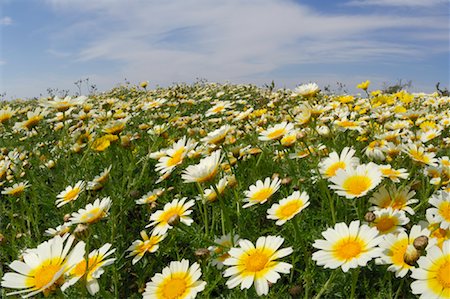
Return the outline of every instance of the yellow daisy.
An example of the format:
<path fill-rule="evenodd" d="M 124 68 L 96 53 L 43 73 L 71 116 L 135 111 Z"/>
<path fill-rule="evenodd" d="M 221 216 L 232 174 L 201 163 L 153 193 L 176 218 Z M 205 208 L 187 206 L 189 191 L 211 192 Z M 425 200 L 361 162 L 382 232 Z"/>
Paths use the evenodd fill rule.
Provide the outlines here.
<path fill-rule="evenodd" d="M 97 280 L 104 272 L 103 267 L 110 265 L 115 261 L 115 258 L 104 259 L 114 253 L 116 249 L 110 250 L 112 244 L 106 243 L 100 249 L 96 249 L 89 253 L 88 259 L 79 261 L 77 264 L 66 273 L 66 277 L 68 280 L 61 287 L 62 291 L 74 284 L 83 277 L 85 281 L 87 290 L 92 296 L 96 294 L 99 290 L 99 285 Z"/>
<path fill-rule="evenodd" d="M 351 222 L 349 226 L 344 223 L 337 223 L 334 228 L 329 228 L 321 234 L 326 240 L 316 240 L 312 246 L 320 250 L 313 253 L 312 258 L 318 265 L 327 268 L 335 269 L 341 267 L 343 272 L 347 272 L 350 268 L 356 268 L 359 266 L 364 266 L 372 259 L 380 256 L 381 249 L 376 246 L 382 242 L 383 237 L 379 236 L 376 228 L 371 228 L 366 225 L 360 225 L 360 221 L 356 220 Z"/>
<path fill-rule="evenodd" d="M 100 199 L 96 199 L 93 204 L 89 203 L 84 209 L 80 209 L 76 212 L 72 213 L 71 217 L 69 220 L 70 224 L 75 224 L 80 223 L 91 224 L 97 222 L 106 217 L 107 217 L 109 209 L 111 205 L 111 201 L 110 197 L 105 197 L 100 202 Z"/>
<path fill-rule="evenodd" d="M 422 256 L 418 261 L 419 268 L 413 269 L 412 270 L 411 278 L 415 279 L 415 281 L 411 283 L 411 289 L 413 294 L 421 294 L 420 299 L 441 298 L 450 298 L 450 240 L 448 240 L 443 243 L 442 248 L 435 246 L 428 249 L 426 256 Z"/>
<path fill-rule="evenodd" d="M 188 210 L 195 204 L 195 200 L 190 200 L 186 202 L 187 198 L 185 197 L 181 199 L 174 199 L 171 203 L 166 203 L 163 209 L 155 212 L 150 217 L 151 223 L 146 226 L 147 227 L 155 226 L 153 230 L 153 234 L 158 235 L 162 235 L 166 233 L 169 228 L 170 230 L 173 226 L 168 222 L 181 222 L 188 226 L 189 226 L 194 222 L 189 216 L 192 212 L 192 210 Z"/>
<path fill-rule="evenodd" d="M 435 207 L 427 209 L 426 213 L 431 216 L 430 222 L 435 223 L 440 223 L 440 228 L 444 229 L 450 229 L 450 192 L 442 190 L 435 194 L 429 199 L 429 203 Z"/>
<path fill-rule="evenodd" d="M 11 187 L 7 187 L 0 193 L 2 194 L 14 196 L 20 196 L 25 190 L 27 188 L 31 186 L 32 185 L 28 184 L 28 181 L 24 181 L 24 182 L 17 183 L 15 184 Z"/>
<path fill-rule="evenodd" d="M 273 204 L 271 208 L 266 212 L 268 213 L 267 218 L 277 220 L 275 224 L 281 226 L 287 221 L 291 219 L 300 212 L 304 209 L 310 205 L 308 193 L 304 192 L 300 193 L 299 191 L 295 191 L 295 192 L 286 198 L 282 199 L 278 204 Z"/>
<path fill-rule="evenodd" d="M 335 185 L 328 185 L 332 189 L 337 190 L 336 193 L 341 196 L 351 199 L 357 197 L 361 197 L 365 195 L 374 188 L 380 183 L 382 178 L 381 173 L 377 165 L 373 163 L 359 165 L 355 168 L 347 168 L 346 170 L 338 169 L 335 176 L 328 179 Z"/>
<path fill-rule="evenodd" d="M 199 292 L 203 291 L 207 283 L 199 279 L 202 273 L 198 263 L 193 263 L 190 267 L 188 260 L 183 259 L 181 262 L 174 261 L 169 264 L 169 266 L 164 268 L 161 273 L 157 273 L 152 277 L 151 281 L 146 284 L 146 288 L 143 294 L 143 299 L 151 299 L 155 298 L 162 299 L 192 299 L 196 297 Z"/>
<path fill-rule="evenodd" d="M 279 189 L 281 184 L 281 180 L 277 177 L 272 181 L 268 176 L 264 181 L 264 183 L 260 180 L 257 181 L 255 185 L 251 185 L 247 191 L 243 191 L 246 196 L 243 202 L 248 202 L 242 206 L 246 208 L 256 204 L 263 204 Z"/>
<path fill-rule="evenodd" d="M 398 233 L 404 231 L 403 225 L 407 224 L 410 220 L 406 216 L 404 211 L 400 210 L 395 210 L 390 207 L 384 209 L 373 211 L 376 216 L 374 221 L 370 223 L 370 226 L 375 226 L 381 235 L 392 233 Z"/>
<path fill-rule="evenodd" d="M 65 190 L 61 192 L 57 195 L 57 200 L 54 202 L 56 203 L 58 208 L 70 202 L 75 201 L 84 190 L 86 183 L 81 180 L 76 183 L 74 187 L 68 186 Z"/>
<path fill-rule="evenodd" d="M 338 169 L 342 169 L 344 170 L 349 167 L 356 167 L 359 163 L 359 158 L 354 157 L 355 151 L 353 148 L 345 147 L 341 152 L 340 156 L 335 152 L 330 153 L 328 157 L 322 160 L 318 165 L 320 173 L 326 178 L 334 177 Z"/>
<path fill-rule="evenodd" d="M 269 290 L 269 283 L 275 283 L 280 277 L 279 273 L 288 274 L 293 265 L 283 262 L 276 261 L 276 260 L 290 255 L 294 250 L 290 247 L 278 250 L 284 241 L 283 237 L 277 236 L 269 236 L 265 237 L 259 237 L 256 242 L 256 246 L 247 240 L 239 240 L 239 248 L 230 248 L 229 253 L 230 257 L 223 262 L 224 265 L 231 266 L 224 271 L 224 277 L 230 277 L 226 283 L 229 289 L 236 287 L 240 284 L 242 289 L 248 289 L 255 283 L 256 292 L 259 296 L 268 294 Z"/>
<path fill-rule="evenodd" d="M 42 292 L 47 295 L 58 288 L 64 281 L 63 275 L 76 264 L 83 259 L 85 251 L 85 242 L 78 242 L 74 248 L 70 251 L 75 238 L 67 234 L 62 237 L 58 235 L 51 239 L 40 244 L 36 249 L 27 249 L 23 255 L 23 261 L 15 260 L 8 267 L 17 272 L 8 272 L 2 277 L 1 286 L 5 288 L 23 289 L 23 290 L 12 292 L 6 295 L 22 294 L 22 298 L 28 298 Z"/>
<path fill-rule="evenodd" d="M 281 123 L 276 125 L 272 127 L 269 127 L 268 129 L 261 132 L 259 137 L 258 138 L 259 140 L 264 141 L 273 140 L 277 140 L 282 138 L 287 134 L 291 132 L 294 128 L 294 125 L 290 123 L 284 122 Z"/>
<path fill-rule="evenodd" d="M 210 181 L 215 177 L 219 169 L 219 166 L 222 160 L 221 151 L 217 150 L 207 157 L 200 160 L 198 164 L 189 166 L 184 170 L 182 174 L 182 178 L 185 183 L 195 182 L 198 183 L 202 183 Z"/>
<path fill-rule="evenodd" d="M 413 269 L 414 267 L 405 262 L 404 256 L 407 251 L 409 247 L 413 246 L 414 240 L 420 236 L 424 236 L 429 237 L 431 232 L 427 229 L 422 229 L 420 225 L 414 225 L 411 229 L 409 235 L 405 232 L 401 232 L 398 234 L 388 234 L 384 236 L 383 240 L 380 244 L 379 247 L 383 249 L 380 257 L 375 260 L 376 264 L 381 264 L 390 265 L 387 269 L 388 271 L 395 272 L 395 277 L 403 277 L 407 274 L 409 270 Z M 435 243 L 430 240 L 427 246 L 428 249 L 430 247 Z"/>
<path fill-rule="evenodd" d="M 239 235 L 234 235 L 232 239 L 231 234 L 228 234 L 214 240 L 214 243 L 218 245 L 208 247 L 208 249 L 213 258 L 211 262 L 212 265 L 217 267 L 218 269 L 222 269 L 224 265 L 223 262 L 231 256 L 228 253 L 229 249 L 239 242 Z"/>
<path fill-rule="evenodd" d="M 133 265 L 139 261 L 143 257 L 146 252 L 152 253 L 157 251 L 159 247 L 159 243 L 164 239 L 166 235 L 151 235 L 150 238 L 144 230 L 140 232 L 142 240 L 137 240 L 133 242 L 131 246 L 126 250 L 131 252 L 127 257 L 134 256 L 132 263 Z"/>

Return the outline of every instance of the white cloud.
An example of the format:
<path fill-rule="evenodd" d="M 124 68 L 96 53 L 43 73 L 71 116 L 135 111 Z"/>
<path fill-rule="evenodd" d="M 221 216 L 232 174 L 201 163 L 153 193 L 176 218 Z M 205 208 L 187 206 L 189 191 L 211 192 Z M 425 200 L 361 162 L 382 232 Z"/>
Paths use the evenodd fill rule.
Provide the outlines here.
<path fill-rule="evenodd" d="M 437 6 L 443 4 L 448 4 L 448 0 L 352 0 L 347 3 L 348 5 L 359 6 L 388 6 L 411 7 L 421 7 L 423 8 L 428 7 L 432 7 Z"/>
<path fill-rule="evenodd" d="M 13 22 L 12 18 L 7 16 L 0 18 L 0 25 L 7 26 L 12 24 Z"/>
<path fill-rule="evenodd" d="M 99 72 L 91 74 L 94 82 L 116 82 L 125 77 L 133 81 L 147 80 L 161 84 L 183 81 L 188 82 L 200 77 L 213 81 L 252 82 L 270 82 L 272 78 L 265 78 L 275 70 L 291 65 L 302 65 L 306 71 L 313 64 L 382 61 L 398 61 L 413 57 L 419 60 L 435 52 L 448 51 L 448 38 L 438 39 L 432 48 L 427 45 L 429 33 L 439 37 L 448 34 L 448 16 L 409 16 L 369 13 L 356 15 L 351 12 L 344 14 L 324 14 L 310 7 L 287 0 L 230 0 L 226 1 L 194 0 L 174 1 L 64 0 L 46 0 L 59 13 L 79 13 L 80 17 L 77 22 L 54 33 L 54 38 L 62 45 L 64 40 L 84 40 L 74 57 L 78 62 L 107 61 L 118 65 L 118 71 L 110 74 Z M 365 0 L 356 2 L 374 5 L 387 2 L 418 6 L 419 0 Z M 416 37 L 410 32 L 421 32 Z"/>

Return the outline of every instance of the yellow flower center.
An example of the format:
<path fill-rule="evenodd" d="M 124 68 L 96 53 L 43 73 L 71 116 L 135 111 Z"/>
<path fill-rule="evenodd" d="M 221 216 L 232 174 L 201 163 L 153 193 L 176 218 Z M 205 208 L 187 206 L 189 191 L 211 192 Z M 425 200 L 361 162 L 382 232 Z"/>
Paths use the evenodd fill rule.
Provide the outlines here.
<path fill-rule="evenodd" d="M 162 223 L 167 223 L 172 217 L 177 215 L 181 217 L 181 211 L 179 207 L 174 207 L 170 209 L 162 214 L 160 218 Z"/>
<path fill-rule="evenodd" d="M 366 176 L 362 175 L 355 175 L 347 178 L 343 183 L 343 189 L 346 190 L 349 194 L 358 196 L 369 190 L 370 187 L 372 182 L 370 178 Z"/>
<path fill-rule="evenodd" d="M 257 201 L 261 202 L 268 199 L 273 193 L 273 192 L 272 188 L 268 187 L 267 188 L 263 188 L 254 193 L 252 197 L 251 196 L 251 200 Z"/>
<path fill-rule="evenodd" d="M 357 258 L 363 251 L 363 247 L 364 247 L 362 243 L 359 239 L 353 240 L 355 239 L 351 239 L 347 238 L 349 239 L 344 239 L 336 243 L 333 249 L 335 257 L 340 260 L 344 260 L 345 261 L 350 260 L 354 258 Z"/>
<path fill-rule="evenodd" d="M 338 123 L 339 126 L 344 127 L 355 127 L 358 125 L 355 122 L 351 121 L 342 121 Z"/>
<path fill-rule="evenodd" d="M 392 262 L 394 265 L 401 266 L 408 268 L 413 267 L 411 266 L 410 266 L 404 262 L 404 255 L 406 251 L 408 244 L 408 239 L 406 238 L 398 241 L 389 249 L 392 253 Z"/>
<path fill-rule="evenodd" d="M 439 207 L 439 213 L 446 221 L 450 222 L 450 202 L 442 202 Z"/>
<path fill-rule="evenodd" d="M 288 218 L 297 213 L 299 209 L 303 204 L 300 200 L 294 200 L 296 201 L 292 201 L 285 205 L 281 207 L 280 208 L 278 215 L 279 213 L 280 218 Z"/>
<path fill-rule="evenodd" d="M 450 260 L 448 260 L 442 265 L 441 265 L 437 271 L 436 276 L 436 278 L 440 284 L 445 288 L 443 289 L 450 289 Z"/>
<path fill-rule="evenodd" d="M 9 194 L 15 196 L 20 195 L 25 190 L 25 186 L 24 185 L 20 185 L 15 188 L 9 191 Z"/>
<path fill-rule="evenodd" d="M 265 268 L 266 265 L 269 261 L 269 257 L 264 253 L 258 250 L 248 256 L 246 261 L 245 263 L 245 267 L 248 272 L 258 272 Z"/>
<path fill-rule="evenodd" d="M 275 139 L 281 137 L 285 132 L 285 128 L 282 128 L 274 130 L 273 131 L 267 134 L 267 138 L 271 139 Z"/>
<path fill-rule="evenodd" d="M 68 191 L 64 197 L 64 201 L 70 201 L 77 197 L 80 191 L 80 189 L 78 188 L 74 188 L 69 191 Z"/>
<path fill-rule="evenodd" d="M 91 223 L 95 222 L 99 220 L 105 216 L 105 212 L 101 209 L 97 207 L 95 207 L 81 216 L 81 222 L 86 223 Z"/>
<path fill-rule="evenodd" d="M 59 263 L 52 263 L 52 261 L 45 262 L 34 271 L 32 276 L 26 278 L 26 283 L 27 287 L 32 287 L 37 290 L 41 289 L 51 282 L 54 278 L 58 271 L 60 271 L 62 267 Z"/>
<path fill-rule="evenodd" d="M 223 106 L 217 106 L 213 108 L 212 111 L 213 112 L 217 113 L 223 111 L 225 107 Z"/>
<path fill-rule="evenodd" d="M 80 277 L 81 277 L 87 273 L 87 279 L 89 282 L 92 278 L 92 273 L 102 266 L 103 262 L 102 263 L 103 257 L 102 255 L 93 255 L 95 256 L 89 258 L 87 263 L 85 259 L 83 260 L 76 265 L 70 272 L 73 276 Z M 86 268 L 87 265 L 87 270 Z"/>
<path fill-rule="evenodd" d="M 32 127 L 36 126 L 43 117 L 39 115 L 35 116 L 34 116 L 28 119 L 23 125 L 28 129 L 32 128 Z"/>
<path fill-rule="evenodd" d="M 376 227 L 380 233 L 386 233 L 393 229 L 395 227 L 396 223 L 396 222 L 392 217 L 388 216 L 384 216 L 377 219 L 376 226 Z"/>
<path fill-rule="evenodd" d="M 342 161 L 340 161 L 333 163 L 331 166 L 326 169 L 325 174 L 326 176 L 331 177 L 335 175 L 338 169 L 345 169 L 346 165 L 346 163 Z"/>
<path fill-rule="evenodd" d="M 186 280 L 183 278 L 170 278 L 162 287 L 162 294 L 164 299 L 171 299 L 182 298 L 182 295 L 186 292 L 187 286 Z"/>
<path fill-rule="evenodd" d="M 179 149 L 178 149 L 167 162 L 167 166 L 169 166 L 169 167 L 177 165 L 182 162 L 183 156 L 183 155 L 185 148 L 183 147 Z"/>

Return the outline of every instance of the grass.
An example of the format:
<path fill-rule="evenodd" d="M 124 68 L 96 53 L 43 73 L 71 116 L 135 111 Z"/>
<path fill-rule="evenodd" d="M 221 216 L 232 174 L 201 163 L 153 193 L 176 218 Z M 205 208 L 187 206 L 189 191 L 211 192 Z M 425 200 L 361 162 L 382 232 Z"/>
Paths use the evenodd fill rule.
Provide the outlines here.
<path fill-rule="evenodd" d="M 211 265 L 214 256 L 200 258 L 195 250 L 215 246 L 215 238 L 229 232 L 255 243 L 260 236 L 276 235 L 285 238 L 282 248 L 293 247 L 293 253 L 280 260 L 294 266 L 270 287 L 267 298 L 289 298 L 291 288 L 297 286 L 298 292 L 293 298 L 413 298 L 410 285 L 413 280 L 409 275 L 399 279 L 383 265 L 377 265 L 373 262 L 345 273 L 339 268 L 335 270 L 325 269 L 312 260 L 314 241 L 323 238 L 320 233 L 340 222 L 364 221 L 364 215 L 372 205 L 368 200 L 379 187 L 407 186 L 416 191 L 417 209 L 406 228 L 425 220 L 425 212 L 430 206 L 427 200 L 448 182 L 448 169 L 440 170 L 440 183 L 431 185 L 431 177 L 423 173 L 428 165 L 414 160 L 405 152 L 390 154 L 382 151 L 385 161 L 364 154 L 371 141 L 383 140 L 383 133 L 395 131 L 388 126 L 396 121 L 407 121 L 397 138 L 399 147 L 412 142 L 427 129 L 422 124 L 429 119 L 433 124 L 429 127 L 441 129 L 438 136 L 428 141 L 417 141 L 430 153 L 435 153 L 437 158 L 449 156 L 448 114 L 450 102 L 435 95 L 413 95 L 406 93 L 356 96 L 348 103 L 339 95 L 318 93 L 310 97 L 294 96 L 290 90 L 271 90 L 249 85 L 198 84 L 151 89 L 134 86 L 121 86 L 107 92 L 93 95 L 62 113 L 49 104 L 49 100 L 4 102 L 0 104 L 0 162 L 0 166 L 8 165 L 0 176 L 2 189 L 27 180 L 31 186 L 15 195 L 0 194 L 1 276 L 10 271 L 8 264 L 20 258 L 22 250 L 35 247 L 52 237 L 44 235 L 45 230 L 62 224 L 65 217 L 99 198 L 110 197 L 112 202 L 108 215 L 99 222 L 90 224 L 84 232 L 75 234 L 77 241 L 85 241 L 87 253 L 109 242 L 115 250 L 113 264 L 104 267 L 105 272 L 99 279 L 100 290 L 94 296 L 88 295 L 82 279 L 62 293 L 58 288 L 49 295 L 55 298 L 141 298 L 147 282 L 171 262 L 186 259 L 201 266 L 201 280 L 208 282 L 198 298 L 257 298 L 254 286 L 248 290 L 228 289 L 222 271 Z M 409 174 L 408 178 L 395 183 L 386 178 L 373 190 L 361 198 L 349 199 L 338 195 L 329 187 L 330 181 L 318 175 L 319 165 L 333 150 L 339 153 L 346 147 L 352 147 L 361 163 L 391 164 L 394 169 L 405 168 Z M 151 215 L 175 198 L 186 197 L 192 199 L 199 197 L 199 188 L 206 189 L 226 175 L 235 177 L 236 185 L 225 189 L 217 201 L 204 203 L 199 199 L 192 209 L 192 225 L 179 224 L 169 230 L 156 253 L 146 253 L 140 261 L 133 265 L 127 249 L 145 228 Z M 233 126 L 224 142 L 214 147 L 221 150 L 223 158 L 219 172 L 212 182 L 199 184 L 182 182 L 181 174 L 187 166 L 196 164 L 212 151 L 213 146 L 207 146 L 200 140 L 208 133 L 226 124 Z M 194 152 L 177 165 L 168 178 L 157 184 L 160 174 L 155 169 L 158 161 L 149 155 L 170 146 L 184 136 L 199 142 Z M 310 206 L 280 227 L 265 216 L 271 205 L 292 194 L 295 190 L 306 191 L 310 198 Z M 244 192 L 259 180 L 276 176 L 286 179 L 277 192 L 264 204 L 243 208 Z M 56 196 L 68 186 L 73 186 L 79 179 L 89 183 L 108 166 L 112 166 L 108 180 L 100 191 L 82 191 L 79 198 L 59 208 L 55 206 Z M 258 139 L 262 131 L 283 121 L 294 123 L 299 138 L 290 146 L 283 146 L 280 141 L 262 141 Z M 106 134 L 104 128 L 121 119 L 126 126 L 112 135 L 119 137 L 103 150 L 94 150 L 94 142 Z M 16 124 L 27 119 L 27 112 L 46 104 L 46 114 L 33 127 L 21 129 Z M 135 201 L 156 187 L 166 190 L 153 205 L 137 205 Z M 206 118 L 205 112 L 220 101 L 229 101 L 234 107 Z M 346 129 L 335 122 L 346 118 L 362 122 L 357 130 Z M 303 125 L 298 122 L 297 115 L 308 109 L 312 114 Z M 144 105 L 159 98 L 167 99 L 164 103 L 149 108 Z M 246 119 L 235 121 L 238 113 L 253 109 Z M 164 132 L 147 132 L 158 125 L 167 126 Z M 305 153 L 303 158 L 291 159 L 288 154 Z M 13 112 L 10 118 L 3 116 L 8 106 Z M 0 294 L 4 296 L 12 289 L 2 288 Z M 321 129 L 328 129 L 330 134 L 319 134 Z M 49 167 L 49 161 L 55 161 L 55 167 Z M 69 229 L 73 235 L 76 224 Z"/>

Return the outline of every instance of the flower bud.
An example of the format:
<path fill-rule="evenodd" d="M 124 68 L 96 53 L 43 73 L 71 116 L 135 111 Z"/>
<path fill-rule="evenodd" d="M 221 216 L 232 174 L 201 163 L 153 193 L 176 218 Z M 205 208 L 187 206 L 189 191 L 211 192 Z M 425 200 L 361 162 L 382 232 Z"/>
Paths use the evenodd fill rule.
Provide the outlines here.
<path fill-rule="evenodd" d="M 79 223 L 73 232 L 76 237 L 80 239 L 83 238 L 84 238 L 88 235 L 88 231 L 89 227 L 87 225 Z"/>
<path fill-rule="evenodd" d="M 374 221 L 375 221 L 376 217 L 376 215 L 371 211 L 370 211 L 366 213 L 364 217 L 365 220 L 370 223 Z"/>
<path fill-rule="evenodd" d="M 416 262 L 419 258 L 421 255 L 420 253 L 413 245 L 409 244 L 406 250 L 403 258 L 405 263 L 411 266 L 414 266 Z"/>
<path fill-rule="evenodd" d="M 194 253 L 194 254 L 197 258 L 201 260 L 205 260 L 209 257 L 210 253 L 208 249 L 206 248 L 198 248 Z"/>
<path fill-rule="evenodd" d="M 414 240 L 413 245 L 417 250 L 423 250 L 427 247 L 428 243 L 428 237 L 423 235 L 418 237 Z"/>
<path fill-rule="evenodd" d="M 176 215 L 171 216 L 167 222 L 168 224 L 172 226 L 177 226 L 175 225 L 179 224 L 180 220 L 180 216 L 178 214 L 174 214 Z"/>

